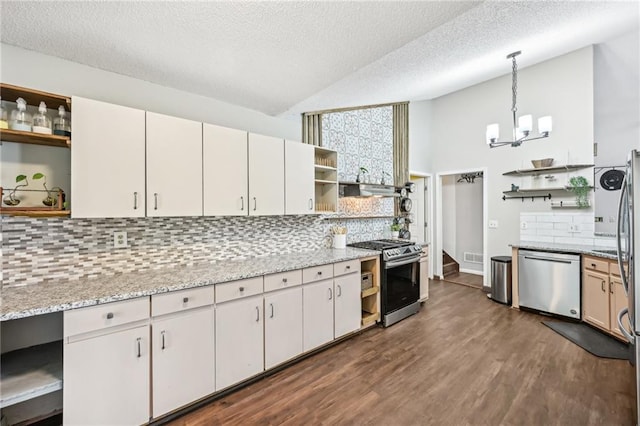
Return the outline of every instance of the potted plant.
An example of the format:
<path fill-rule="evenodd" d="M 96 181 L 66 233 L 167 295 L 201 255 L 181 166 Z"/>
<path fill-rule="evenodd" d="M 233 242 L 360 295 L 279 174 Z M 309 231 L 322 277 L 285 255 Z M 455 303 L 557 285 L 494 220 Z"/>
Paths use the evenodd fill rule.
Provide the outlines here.
<path fill-rule="evenodd" d="M 356 182 L 358 183 L 362 182 L 361 181 L 366 183 L 366 175 L 368 174 L 368 170 L 364 167 L 359 167 L 359 171 L 356 178 Z M 362 175 L 362 181 L 361 178 L 361 173 Z"/>
<path fill-rule="evenodd" d="M 44 205 L 50 207 L 55 205 L 58 201 L 58 191 L 61 191 L 62 188 L 56 187 L 49 189 L 46 184 L 46 177 L 44 174 L 37 172 L 32 177 L 33 180 L 38 180 L 43 179 L 43 186 L 47 194 L 46 198 L 42 201 Z"/>
<path fill-rule="evenodd" d="M 398 223 L 393 223 L 390 228 L 391 228 L 392 234 L 392 238 L 399 238 L 399 232 L 402 228 L 402 226 Z"/>
<path fill-rule="evenodd" d="M 576 195 L 576 203 L 578 207 L 588 207 L 589 205 L 588 195 L 591 188 L 586 178 L 582 176 L 575 176 L 570 178 L 569 182 L 570 186 L 567 188 Z"/>
<path fill-rule="evenodd" d="M 17 176 L 15 180 L 17 185 L 15 187 L 3 201 L 6 205 L 11 206 L 17 206 L 21 201 L 14 196 L 18 188 L 28 186 L 27 176 L 22 174 Z M 21 182 L 25 182 L 22 185 Z"/>

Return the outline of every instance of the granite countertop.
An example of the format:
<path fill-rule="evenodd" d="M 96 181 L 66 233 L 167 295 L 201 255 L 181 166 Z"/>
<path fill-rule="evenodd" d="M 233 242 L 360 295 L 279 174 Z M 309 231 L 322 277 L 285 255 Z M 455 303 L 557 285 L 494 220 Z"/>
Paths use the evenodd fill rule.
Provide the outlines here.
<path fill-rule="evenodd" d="M 511 247 L 541 251 L 556 252 L 560 252 L 591 255 L 604 258 L 617 260 L 617 255 L 614 247 L 591 245 L 564 244 L 558 243 L 536 242 L 528 241 L 521 241 L 510 245 Z M 614 253 L 606 253 L 612 251 Z"/>
<path fill-rule="evenodd" d="M 45 283 L 5 289 L 2 291 L 0 303 L 0 321 L 16 319 L 139 297 L 248 278 L 264 275 L 377 255 L 380 252 L 347 247 L 346 249 L 324 249 L 313 251 L 251 258 L 243 260 L 224 261 L 188 266 L 178 266 L 140 272 L 135 272 L 75 280 Z"/>

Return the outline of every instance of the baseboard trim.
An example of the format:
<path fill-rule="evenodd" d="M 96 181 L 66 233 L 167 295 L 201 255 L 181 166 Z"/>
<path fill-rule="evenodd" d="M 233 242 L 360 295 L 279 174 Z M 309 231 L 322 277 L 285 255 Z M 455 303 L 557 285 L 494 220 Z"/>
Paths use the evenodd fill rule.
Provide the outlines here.
<path fill-rule="evenodd" d="M 459 272 L 462 272 L 477 275 L 483 276 L 484 275 L 484 271 L 473 270 L 469 269 L 460 268 Z"/>

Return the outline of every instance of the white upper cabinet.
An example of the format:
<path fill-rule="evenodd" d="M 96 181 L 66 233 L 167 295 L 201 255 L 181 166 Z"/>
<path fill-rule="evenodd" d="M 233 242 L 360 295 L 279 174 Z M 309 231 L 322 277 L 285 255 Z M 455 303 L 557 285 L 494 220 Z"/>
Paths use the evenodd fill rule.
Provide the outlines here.
<path fill-rule="evenodd" d="M 73 218 L 112 217 L 145 217 L 145 111 L 77 97 L 72 97 L 73 107 L 71 165 L 71 209 Z"/>
<path fill-rule="evenodd" d="M 284 140 L 250 133 L 249 139 L 249 215 L 284 215 L 284 209 Z"/>
<path fill-rule="evenodd" d="M 202 123 L 150 112 L 146 112 L 146 140 L 147 216 L 202 216 Z"/>
<path fill-rule="evenodd" d="M 285 144 L 285 214 L 308 214 L 314 212 L 315 199 L 314 168 L 314 155 L 315 149 L 313 145 L 287 140 Z"/>
<path fill-rule="evenodd" d="M 204 216 L 238 216 L 247 215 L 249 206 L 248 195 L 248 168 L 247 133 L 248 132 L 204 123 L 203 128 L 203 152 Z"/>

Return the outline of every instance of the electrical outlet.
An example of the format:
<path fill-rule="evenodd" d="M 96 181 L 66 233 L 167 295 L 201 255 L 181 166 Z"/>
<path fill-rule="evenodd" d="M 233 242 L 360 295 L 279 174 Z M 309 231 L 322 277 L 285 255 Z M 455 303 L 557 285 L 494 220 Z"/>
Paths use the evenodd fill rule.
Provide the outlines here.
<path fill-rule="evenodd" d="M 525 230 L 528 229 L 528 223 L 524 221 L 523 220 L 520 224 L 520 228 L 521 230 Z"/>
<path fill-rule="evenodd" d="M 127 247 L 127 232 L 125 231 L 115 231 L 113 234 L 113 244 L 114 248 L 122 248 Z"/>
<path fill-rule="evenodd" d="M 489 228 L 492 229 L 497 229 L 498 227 L 498 221 L 496 220 L 490 220 L 489 223 Z"/>
<path fill-rule="evenodd" d="M 569 224 L 569 232 L 580 232 L 580 228 L 579 224 Z"/>

